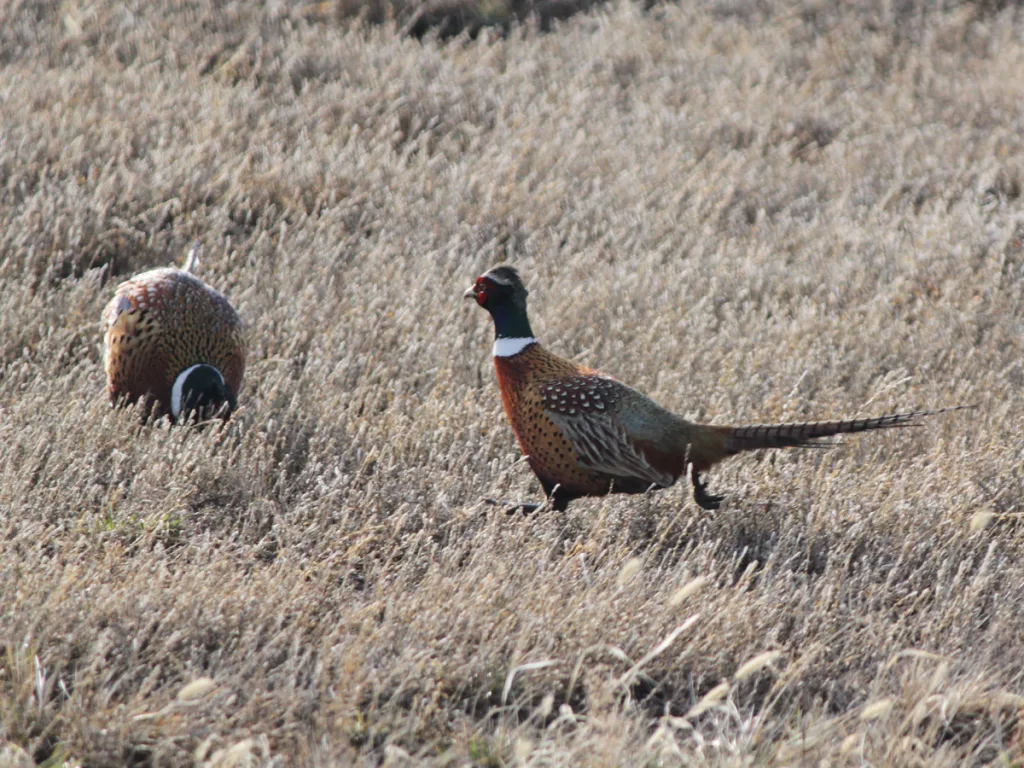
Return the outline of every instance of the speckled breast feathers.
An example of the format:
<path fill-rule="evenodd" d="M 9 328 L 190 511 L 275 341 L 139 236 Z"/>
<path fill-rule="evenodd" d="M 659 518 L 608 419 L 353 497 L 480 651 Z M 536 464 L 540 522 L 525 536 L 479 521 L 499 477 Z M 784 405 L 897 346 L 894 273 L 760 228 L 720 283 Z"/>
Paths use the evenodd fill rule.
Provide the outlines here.
<path fill-rule="evenodd" d="M 510 358 L 495 357 L 495 362 L 505 410 L 527 460 L 548 491 L 556 484 L 569 494 L 607 493 L 610 489 L 634 490 L 639 486 L 670 485 L 675 479 L 672 473 L 656 468 L 632 439 L 617 410 L 622 397 L 633 390 L 613 379 L 556 357 L 537 344 Z"/>

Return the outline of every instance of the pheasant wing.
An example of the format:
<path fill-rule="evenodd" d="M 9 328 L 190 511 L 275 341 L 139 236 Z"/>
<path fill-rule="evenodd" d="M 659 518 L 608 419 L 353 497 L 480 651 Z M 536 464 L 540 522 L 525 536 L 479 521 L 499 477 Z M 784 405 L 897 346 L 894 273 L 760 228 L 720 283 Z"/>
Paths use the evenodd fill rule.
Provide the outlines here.
<path fill-rule="evenodd" d="M 620 383 L 607 377 L 589 376 L 558 379 L 543 385 L 540 390 L 545 413 L 560 430 L 578 454 L 582 465 L 589 469 L 616 477 L 637 479 L 664 487 L 672 485 L 675 477 L 652 466 L 631 438 L 614 409 Z"/>

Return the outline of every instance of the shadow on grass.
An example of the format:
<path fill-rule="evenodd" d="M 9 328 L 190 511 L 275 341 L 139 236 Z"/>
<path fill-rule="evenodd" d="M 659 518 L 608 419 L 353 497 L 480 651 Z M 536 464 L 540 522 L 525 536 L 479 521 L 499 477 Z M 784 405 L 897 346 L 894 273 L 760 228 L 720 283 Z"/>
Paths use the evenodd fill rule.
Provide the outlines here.
<path fill-rule="evenodd" d="M 369 24 L 379 24 L 395 20 L 405 34 L 418 39 L 434 33 L 443 41 L 466 32 L 473 39 L 486 27 L 505 35 L 513 23 L 534 22 L 542 32 L 551 31 L 553 23 L 607 4 L 609 0 L 425 0 L 340 0 L 333 10 L 339 19 L 358 18 Z M 773 12 L 772 4 L 756 0 L 728 0 L 712 4 L 711 12 L 718 17 L 731 17 L 753 22 L 757 17 L 770 16 Z M 908 34 L 905 28 L 920 20 L 921 13 L 934 10 L 930 4 L 899 2 L 894 4 L 891 21 L 894 33 Z M 990 17 L 1018 4 L 1015 0 L 968 0 L 965 5 L 972 8 L 978 17 Z M 831 14 L 809 6 L 804 15 L 823 31 L 830 25 Z M 853 9 L 862 11 L 869 25 L 874 19 L 874 10 L 871 4 L 852 3 Z M 643 10 L 650 10 L 658 4 L 657 0 L 642 0 Z M 329 4 L 320 4 L 319 8 L 330 8 Z"/>

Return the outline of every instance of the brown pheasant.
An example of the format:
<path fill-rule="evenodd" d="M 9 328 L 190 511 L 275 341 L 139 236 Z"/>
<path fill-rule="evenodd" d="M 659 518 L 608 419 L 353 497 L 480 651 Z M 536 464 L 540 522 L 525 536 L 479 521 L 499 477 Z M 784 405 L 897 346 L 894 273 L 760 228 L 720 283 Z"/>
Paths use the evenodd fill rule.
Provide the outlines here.
<path fill-rule="evenodd" d="M 169 415 L 181 420 L 194 411 L 203 417 L 217 414 L 227 417 L 236 406 L 246 364 L 246 345 L 243 323 L 229 301 L 193 274 L 174 268 L 161 268 L 139 274 L 119 285 L 114 296 L 103 311 L 102 322 L 105 334 L 105 364 L 108 392 L 112 403 L 134 403 L 143 398 L 153 416 Z"/>
<path fill-rule="evenodd" d="M 562 510 L 575 498 L 613 493 L 640 493 L 673 485 L 689 466 L 695 501 L 705 509 L 717 509 L 725 497 L 710 494 L 700 476 L 721 461 L 740 452 L 758 449 L 809 446 L 817 440 L 834 435 L 912 425 L 920 418 L 965 407 L 895 414 L 867 419 L 737 426 L 694 424 L 668 411 L 638 391 L 598 371 L 574 364 L 549 352 L 535 339 L 527 316 L 527 292 L 515 267 L 497 266 L 478 278 L 464 296 L 473 299 L 491 314 L 495 328 L 494 360 L 505 412 L 530 465 L 555 509 Z"/>

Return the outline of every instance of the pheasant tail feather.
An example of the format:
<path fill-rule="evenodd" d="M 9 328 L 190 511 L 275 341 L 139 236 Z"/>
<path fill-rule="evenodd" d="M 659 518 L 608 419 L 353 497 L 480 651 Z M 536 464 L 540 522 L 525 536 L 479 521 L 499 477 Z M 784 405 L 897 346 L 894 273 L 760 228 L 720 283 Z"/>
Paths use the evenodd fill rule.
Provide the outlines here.
<path fill-rule="evenodd" d="M 969 405 L 932 410 L 926 410 L 894 414 L 874 418 L 795 423 L 749 425 L 726 428 L 728 437 L 726 451 L 731 454 L 758 449 L 813 446 L 817 440 L 841 434 L 920 425 L 920 418 L 973 407 Z"/>

